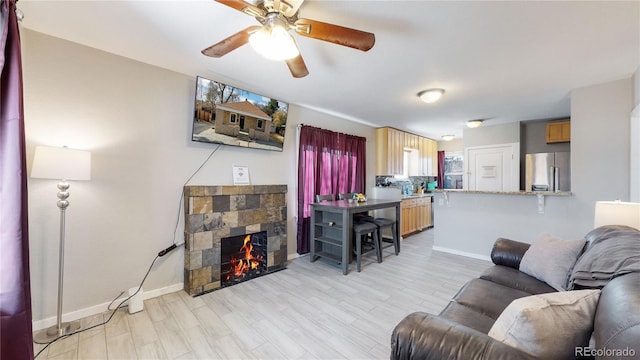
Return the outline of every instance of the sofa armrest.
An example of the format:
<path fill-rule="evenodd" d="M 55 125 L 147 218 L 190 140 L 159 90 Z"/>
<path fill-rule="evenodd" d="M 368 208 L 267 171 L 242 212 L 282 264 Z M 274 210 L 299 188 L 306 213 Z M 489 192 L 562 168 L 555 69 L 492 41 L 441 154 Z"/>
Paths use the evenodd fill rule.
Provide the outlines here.
<path fill-rule="evenodd" d="M 394 329 L 391 338 L 391 359 L 419 359 L 423 360 L 450 359 L 478 360 L 483 359 L 500 360 L 535 359 L 533 356 L 496 340 L 483 333 L 435 315 L 421 312 L 415 312 L 404 318 Z"/>
<path fill-rule="evenodd" d="M 498 238 L 494 244 L 491 253 L 492 262 L 497 265 L 501 265 L 513 268 L 518 269 L 523 256 L 530 246 L 530 244 L 504 238 Z"/>

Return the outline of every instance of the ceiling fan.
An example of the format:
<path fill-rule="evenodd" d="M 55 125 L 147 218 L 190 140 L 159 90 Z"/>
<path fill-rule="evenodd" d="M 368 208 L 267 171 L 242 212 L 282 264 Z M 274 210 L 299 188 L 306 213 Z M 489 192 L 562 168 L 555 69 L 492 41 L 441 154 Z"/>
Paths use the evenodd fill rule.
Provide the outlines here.
<path fill-rule="evenodd" d="M 268 0 L 260 1 L 255 5 L 242 0 L 214 0 L 220 3 L 254 17 L 263 25 L 250 26 L 203 50 L 202 54 L 213 57 L 221 57 L 243 45 L 249 42 L 253 48 L 267 58 L 285 61 L 292 75 L 297 78 L 307 76 L 309 72 L 289 30 L 293 30 L 299 35 L 353 48 L 363 51 L 371 50 L 375 42 L 374 34 L 346 27 L 298 17 L 298 11 L 304 0 Z"/>

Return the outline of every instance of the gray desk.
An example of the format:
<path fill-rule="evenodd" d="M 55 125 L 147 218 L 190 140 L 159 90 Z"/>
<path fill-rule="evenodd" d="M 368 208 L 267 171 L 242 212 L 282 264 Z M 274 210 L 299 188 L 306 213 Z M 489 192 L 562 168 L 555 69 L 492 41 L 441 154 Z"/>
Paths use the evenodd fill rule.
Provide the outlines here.
<path fill-rule="evenodd" d="M 388 200 L 369 199 L 363 203 L 354 202 L 350 203 L 346 200 L 328 201 L 311 204 L 311 227 L 310 232 L 311 248 L 310 261 L 314 262 L 321 257 L 329 258 L 342 264 L 343 274 L 347 274 L 353 246 L 353 214 L 374 210 L 394 207 L 396 214 L 396 235 L 399 242 L 400 238 L 400 201 Z"/>

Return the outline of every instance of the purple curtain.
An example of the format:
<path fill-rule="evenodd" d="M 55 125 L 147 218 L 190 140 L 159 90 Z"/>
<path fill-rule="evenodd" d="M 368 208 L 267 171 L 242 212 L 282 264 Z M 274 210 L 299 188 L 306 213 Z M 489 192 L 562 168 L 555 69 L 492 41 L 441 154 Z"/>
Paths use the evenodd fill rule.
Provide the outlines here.
<path fill-rule="evenodd" d="M 298 171 L 298 211 L 297 234 L 297 253 L 304 254 L 310 252 L 310 204 L 314 202 L 316 194 L 335 194 L 353 192 L 364 192 L 366 183 L 366 138 L 308 126 L 301 126 Z"/>
<path fill-rule="evenodd" d="M 16 14 L 16 0 L 2 0 L 2 10 L 3 25 L 1 42 L 2 50 L 0 62 L 1 69 L 0 96 L 0 237 L 0 358 L 17 360 L 34 358 L 33 347 L 29 263 L 27 204 L 27 185 L 22 86 L 22 70 L 19 31 Z"/>
<path fill-rule="evenodd" d="M 445 161 L 445 151 L 437 151 L 438 170 L 437 185 L 438 189 L 443 189 L 444 187 L 444 183 Z"/>

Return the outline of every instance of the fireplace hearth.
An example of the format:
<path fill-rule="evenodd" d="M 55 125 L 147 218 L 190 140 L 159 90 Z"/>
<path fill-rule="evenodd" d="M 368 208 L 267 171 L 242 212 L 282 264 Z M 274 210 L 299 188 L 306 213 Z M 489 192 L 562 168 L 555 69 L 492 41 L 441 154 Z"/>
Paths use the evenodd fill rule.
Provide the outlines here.
<path fill-rule="evenodd" d="M 286 185 L 251 185 L 249 186 L 185 186 L 185 243 L 184 290 L 191 295 L 195 296 L 229 286 L 286 268 L 287 252 L 287 226 Z M 250 240 L 245 244 L 248 235 Z M 230 251 L 227 247 L 235 248 Z"/>

